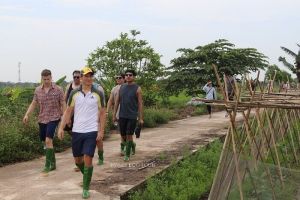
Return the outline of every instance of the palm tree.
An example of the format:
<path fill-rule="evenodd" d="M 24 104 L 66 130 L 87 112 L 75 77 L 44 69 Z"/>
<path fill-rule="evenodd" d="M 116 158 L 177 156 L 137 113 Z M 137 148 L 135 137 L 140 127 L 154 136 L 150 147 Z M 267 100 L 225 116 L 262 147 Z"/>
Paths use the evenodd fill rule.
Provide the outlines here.
<path fill-rule="evenodd" d="M 295 74 L 296 74 L 299 84 L 300 82 L 300 49 L 298 52 L 298 54 L 297 54 L 290 50 L 284 47 L 281 47 L 282 50 L 286 52 L 286 53 L 294 58 L 294 64 L 289 63 L 285 58 L 285 57 L 280 56 L 278 60 L 284 64 L 284 66 L 285 66 L 289 69 Z M 297 45 L 299 48 L 300 46 L 299 44 L 298 44 Z"/>

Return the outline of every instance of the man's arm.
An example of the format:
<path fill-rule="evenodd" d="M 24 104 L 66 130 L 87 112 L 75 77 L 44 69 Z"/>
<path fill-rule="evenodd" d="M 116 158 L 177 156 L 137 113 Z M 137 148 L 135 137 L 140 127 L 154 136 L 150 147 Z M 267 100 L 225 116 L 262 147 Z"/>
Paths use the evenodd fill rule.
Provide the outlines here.
<path fill-rule="evenodd" d="M 113 122 L 117 121 L 116 115 L 119 105 L 120 100 L 120 96 L 119 93 L 120 95 L 120 90 L 119 90 L 116 96 L 115 101 L 113 112 Z"/>
<path fill-rule="evenodd" d="M 98 111 L 99 113 L 99 119 L 98 132 L 97 139 L 95 140 L 99 141 L 103 139 L 105 130 L 106 122 L 106 111 L 105 107 L 101 107 L 101 109 L 100 107 Z"/>
<path fill-rule="evenodd" d="M 142 92 L 141 87 L 139 87 L 137 91 L 138 103 L 139 120 L 140 125 L 143 125 L 144 123 L 143 111 L 143 107 Z"/>
<path fill-rule="evenodd" d="M 23 123 L 26 124 L 27 124 L 29 116 L 34 110 L 37 104 L 36 100 L 33 99 L 29 107 L 28 108 L 27 113 L 26 111 L 25 115 L 23 119 Z"/>
<path fill-rule="evenodd" d="M 106 108 L 107 111 L 105 112 L 109 112 L 109 111 L 113 104 L 114 100 L 113 93 L 111 92 L 107 105 L 107 110 Z"/>
<path fill-rule="evenodd" d="M 62 88 L 59 87 L 60 91 L 60 100 L 61 112 L 62 116 L 66 108 L 66 103 L 65 98 L 66 98 L 64 93 L 62 89 Z"/>

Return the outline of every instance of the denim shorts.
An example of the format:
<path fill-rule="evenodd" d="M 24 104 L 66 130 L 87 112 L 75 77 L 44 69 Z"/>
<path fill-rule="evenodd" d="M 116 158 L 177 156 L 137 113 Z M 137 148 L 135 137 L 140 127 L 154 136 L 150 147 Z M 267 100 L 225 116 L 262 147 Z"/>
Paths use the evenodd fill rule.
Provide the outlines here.
<path fill-rule="evenodd" d="M 87 155 L 93 158 L 96 146 L 97 131 L 95 131 L 93 132 L 84 133 L 72 132 L 72 148 L 73 156 L 76 157 L 82 157 L 83 155 Z"/>
<path fill-rule="evenodd" d="M 40 139 L 41 141 L 45 141 L 46 137 L 53 139 L 55 134 L 56 129 L 60 120 L 55 120 L 57 121 L 51 121 L 46 124 L 42 123 L 39 123 L 39 131 Z"/>

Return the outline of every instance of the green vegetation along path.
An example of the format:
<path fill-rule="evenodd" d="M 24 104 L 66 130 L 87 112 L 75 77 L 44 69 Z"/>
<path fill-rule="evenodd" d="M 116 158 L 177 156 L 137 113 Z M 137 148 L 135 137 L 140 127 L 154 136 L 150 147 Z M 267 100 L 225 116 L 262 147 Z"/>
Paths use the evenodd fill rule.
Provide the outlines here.
<path fill-rule="evenodd" d="M 125 163 L 119 153 L 120 146 L 119 135 L 113 134 L 104 141 L 105 163 L 102 167 L 95 164 L 94 173 L 91 186 L 91 195 L 90 199 L 99 199 L 103 200 L 120 199 L 119 195 L 133 187 L 150 175 L 166 167 L 169 164 L 157 163 L 153 161 L 153 157 L 160 155 L 163 158 L 163 152 L 169 152 L 165 155 L 170 155 L 178 156 L 178 152 L 187 146 L 195 149 L 219 136 L 226 134 L 229 119 L 224 117 L 226 112 L 215 112 L 210 120 L 207 115 L 198 116 L 170 122 L 157 128 L 147 129 L 142 130 L 141 139 L 136 139 L 137 147 L 137 153 L 132 158 L 129 163 Z M 80 200 L 82 191 L 81 184 L 82 175 L 78 172 L 73 171 L 74 166 L 71 149 L 57 155 L 57 170 L 50 173 L 48 177 L 43 177 L 40 173 L 44 163 L 44 157 L 30 161 L 7 166 L 0 168 L 0 200 L 56 200 L 60 199 L 69 200 Z"/>

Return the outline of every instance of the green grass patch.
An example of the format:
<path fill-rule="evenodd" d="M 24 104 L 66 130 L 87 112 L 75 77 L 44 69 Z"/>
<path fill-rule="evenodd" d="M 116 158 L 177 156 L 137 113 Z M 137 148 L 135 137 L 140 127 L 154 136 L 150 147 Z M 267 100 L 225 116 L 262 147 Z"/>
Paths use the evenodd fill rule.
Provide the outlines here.
<path fill-rule="evenodd" d="M 168 123 L 168 121 L 176 118 L 176 114 L 174 111 L 167 109 L 159 109 L 149 108 L 144 110 L 144 127 L 146 127 L 150 128 L 155 127 L 160 124 L 164 124 Z"/>
<path fill-rule="evenodd" d="M 200 196 L 209 191 L 211 186 L 218 163 L 220 154 L 222 149 L 222 143 L 218 140 L 205 147 L 202 147 L 195 153 L 193 155 L 185 156 L 183 160 L 176 164 L 174 164 L 166 170 L 161 174 L 148 179 L 145 188 L 134 193 L 128 198 L 131 200 L 198 200 Z M 165 156 L 160 155 L 161 158 Z"/>

